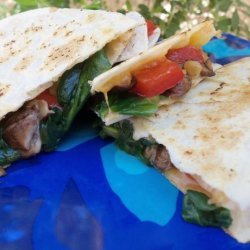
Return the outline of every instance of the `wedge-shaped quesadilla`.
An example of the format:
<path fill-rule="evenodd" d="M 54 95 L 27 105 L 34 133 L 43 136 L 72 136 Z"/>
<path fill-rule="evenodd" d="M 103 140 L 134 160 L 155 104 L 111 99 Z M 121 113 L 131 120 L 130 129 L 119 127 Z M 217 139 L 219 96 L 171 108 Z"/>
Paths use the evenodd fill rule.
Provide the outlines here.
<path fill-rule="evenodd" d="M 177 103 L 171 105 L 167 107 L 162 107 L 153 115 L 147 118 L 133 118 L 108 126 L 103 126 L 102 135 L 110 135 L 116 138 L 117 145 L 124 150 L 139 157 L 148 164 L 158 169 L 175 185 L 184 193 L 183 212 L 183 217 L 186 221 L 204 225 L 222 227 L 231 235 L 241 242 L 250 242 L 250 170 L 249 166 L 250 136 L 250 56 L 225 66 L 217 70 L 215 76 L 204 80 Z"/>
<path fill-rule="evenodd" d="M 110 43 L 105 47 L 105 51 L 109 60 L 112 65 L 129 59 L 145 51 L 149 48 L 154 46 L 157 42 L 160 36 L 160 29 L 153 24 L 153 23 L 148 20 L 146 21 L 142 15 L 137 12 L 127 12 L 126 16 L 136 21 L 138 25 L 134 29 L 129 31 L 125 34 L 123 36 L 119 37 Z"/>
<path fill-rule="evenodd" d="M 137 34 L 136 30 L 141 24 L 134 19 L 116 12 L 70 9 L 42 8 L 26 12 L 12 16 L 0 21 L 0 132 L 0 166 L 5 166 L 22 157 L 28 157 L 37 153 L 42 149 L 47 151 L 54 149 L 62 137 L 69 128 L 75 116 L 81 108 L 89 95 L 90 87 L 88 81 L 93 79 L 100 74 L 110 69 L 112 66 L 106 54 L 107 47 L 112 48 L 112 43 L 118 39 L 123 41 L 124 47 L 118 54 L 116 50 L 116 56 L 122 56 L 126 51 L 125 47 L 131 43 L 135 43 L 127 33 Z M 132 55 L 138 53 L 133 51 Z"/>
<path fill-rule="evenodd" d="M 192 29 L 174 36 L 161 42 L 152 48 L 114 67 L 110 70 L 101 74 L 91 82 L 92 89 L 92 93 L 102 93 L 97 102 L 98 104 L 95 109 L 96 112 L 104 121 L 108 125 L 131 116 L 148 116 L 154 113 L 161 105 L 168 105 L 176 101 L 196 85 L 205 77 L 214 75 L 212 65 L 208 57 L 202 50 L 202 46 L 208 42 L 216 33 L 212 21 L 205 21 Z"/>

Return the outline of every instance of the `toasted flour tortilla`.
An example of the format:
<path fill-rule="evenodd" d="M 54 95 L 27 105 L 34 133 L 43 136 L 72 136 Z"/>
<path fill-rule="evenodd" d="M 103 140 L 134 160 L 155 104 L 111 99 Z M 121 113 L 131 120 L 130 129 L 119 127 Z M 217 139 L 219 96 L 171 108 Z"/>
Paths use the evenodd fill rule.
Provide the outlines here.
<path fill-rule="evenodd" d="M 43 8 L 29 11 L 9 17 L 0 21 L 0 118 L 1 119 L 8 113 L 18 109 L 28 100 L 32 99 L 48 88 L 52 86 L 66 70 L 70 69 L 75 65 L 82 62 L 101 49 L 109 42 L 125 34 L 137 26 L 137 22 L 130 18 L 119 13 L 97 10 L 64 9 L 50 8 Z"/>
<path fill-rule="evenodd" d="M 250 141 L 250 57 L 249 57 L 227 65 L 222 68 L 217 70 L 214 77 L 206 79 L 188 93 L 180 102 L 167 107 L 163 107 L 153 116 L 149 118 L 131 118 L 134 128 L 134 138 L 137 139 L 144 137 L 152 136 L 158 143 L 164 145 L 168 151 L 172 162 L 176 169 L 166 170 L 165 174 L 172 182 L 184 192 L 190 188 L 183 178 L 181 173 L 186 173 L 192 176 L 196 181 L 201 190 L 205 192 L 215 204 L 230 209 L 233 220 L 232 224 L 227 231 L 240 242 L 246 242 L 250 241 L 250 171 L 249 163 Z"/>
<path fill-rule="evenodd" d="M 129 31 L 121 37 L 119 37 L 110 43 L 105 47 L 105 51 L 108 57 L 110 62 L 112 65 L 129 59 L 140 54 L 156 44 L 160 36 L 161 31 L 157 27 L 152 34 L 148 36 L 147 26 L 145 18 L 136 11 L 126 13 L 126 16 L 136 21 L 138 26 L 133 29 Z"/>
<path fill-rule="evenodd" d="M 175 35 L 161 42 L 157 45 L 141 54 L 130 59 L 120 64 L 108 71 L 102 74 L 97 77 L 90 83 L 92 87 L 92 93 L 101 92 L 105 95 L 113 88 L 117 86 L 126 79 L 131 78 L 132 73 L 144 67 L 144 65 L 148 64 L 160 58 L 165 57 L 169 49 L 180 48 L 189 45 L 195 46 L 199 48 L 208 42 L 211 38 L 217 34 L 217 33 L 213 25 L 213 21 L 209 20 L 202 23 L 185 32 Z M 106 117 L 104 121 L 107 125 L 109 125 L 123 119 L 127 118 L 127 116 L 110 112 Z M 168 105 L 176 101 L 167 97 L 164 101 L 161 101 L 160 106 L 164 105 Z M 192 80 L 193 87 L 197 85 L 202 79 L 202 77 L 197 77 Z"/>

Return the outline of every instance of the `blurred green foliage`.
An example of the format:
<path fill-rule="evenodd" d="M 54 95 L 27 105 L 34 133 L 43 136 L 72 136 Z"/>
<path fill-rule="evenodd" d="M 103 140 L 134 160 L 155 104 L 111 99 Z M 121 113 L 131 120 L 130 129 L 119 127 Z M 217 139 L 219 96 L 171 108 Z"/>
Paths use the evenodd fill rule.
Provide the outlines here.
<path fill-rule="evenodd" d="M 181 23 L 186 22 L 190 22 L 194 19 L 201 19 L 201 17 L 205 18 L 207 17 L 214 18 L 216 28 L 224 32 L 231 32 L 237 35 L 243 36 L 250 39 L 250 5 L 243 0 L 206 0 L 208 1 L 200 0 L 174 0 L 168 1 L 154 0 L 152 5 L 149 8 L 147 5 L 143 4 L 138 5 L 138 8 L 141 14 L 145 17 L 152 20 L 161 28 L 163 37 L 168 37 L 176 32 L 180 27 Z"/>
<path fill-rule="evenodd" d="M 216 28 L 224 32 L 231 32 L 238 35 L 250 38 L 250 4 L 245 0 L 173 0 L 167 1 L 157 0 L 147 1 L 149 4 L 141 4 L 134 6 L 130 0 L 126 0 L 125 5 L 119 11 L 124 13 L 125 11 L 135 10 L 139 11 L 145 18 L 150 19 L 161 28 L 163 37 L 165 38 L 174 34 L 180 27 L 183 22 L 190 22 L 194 19 L 199 19 L 207 17 L 214 18 Z M 85 0 L 16 0 L 17 3 L 15 7 L 10 10 L 4 4 L 0 4 L 0 18 L 5 17 L 8 12 L 12 14 L 31 9 L 48 6 L 63 7 L 81 7 L 91 9 L 106 9 L 108 5 L 108 0 L 95 0 L 91 1 Z"/>

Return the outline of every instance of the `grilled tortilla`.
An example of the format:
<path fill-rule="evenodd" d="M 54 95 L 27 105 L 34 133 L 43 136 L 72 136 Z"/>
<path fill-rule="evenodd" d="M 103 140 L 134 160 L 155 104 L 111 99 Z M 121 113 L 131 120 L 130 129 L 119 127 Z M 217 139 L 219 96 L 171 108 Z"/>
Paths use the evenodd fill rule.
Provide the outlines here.
<path fill-rule="evenodd" d="M 66 70 L 70 69 L 75 65 L 82 62 L 101 49 L 108 43 L 132 29 L 138 24 L 135 21 L 121 14 L 103 11 L 99 11 L 72 9 L 64 9 L 42 8 L 15 15 L 5 19 L 0 22 L 0 38 L 1 43 L 0 52 L 0 91 L 1 95 L 0 100 L 0 118 L 3 118 L 7 113 L 15 111 L 22 106 L 25 101 L 32 99 L 45 90 L 53 85 Z"/>
<path fill-rule="evenodd" d="M 105 53 L 104 47 L 116 39 L 121 39 L 128 44 L 130 37 L 125 34 L 132 31 L 140 24 L 127 16 L 114 12 L 91 10 L 42 8 L 15 15 L 0 21 L 0 121 L 0 166 L 7 165 L 21 157 L 28 157 L 39 152 L 42 146 L 44 150 L 52 150 L 58 143 L 63 135 L 67 131 L 75 116 L 86 100 L 90 91 L 88 81 L 112 67 Z"/>
<path fill-rule="evenodd" d="M 202 225 L 215 225 L 224 227 L 228 233 L 239 241 L 244 243 L 250 241 L 250 170 L 249 166 L 250 134 L 250 58 L 249 57 L 227 65 L 216 71 L 216 76 L 204 80 L 184 97 L 180 102 L 169 106 L 160 108 L 156 114 L 148 118 L 131 118 L 129 122 L 133 123 L 134 133 L 133 138 L 137 141 L 142 138 L 152 141 L 154 145 L 144 151 L 144 156 L 148 159 L 150 164 L 161 170 L 164 175 L 185 194 L 184 204 L 189 208 L 184 212 L 184 216 L 189 222 L 193 219 L 190 211 L 197 205 L 197 211 L 206 207 L 210 211 L 217 211 L 215 215 L 220 217 L 221 221 L 213 221 L 214 224 L 206 224 L 212 217 L 211 213 L 201 216 L 199 222 L 193 221 Z M 199 192 L 200 201 L 205 199 L 204 193 L 210 201 L 202 207 L 195 199 L 190 203 L 190 198 L 195 196 Z"/>
<path fill-rule="evenodd" d="M 184 74 L 184 79 L 175 86 L 153 99 L 138 93 L 145 101 L 143 104 L 153 107 L 153 103 L 155 106 L 149 111 L 144 113 L 136 112 L 133 113 L 131 107 L 126 109 L 123 104 L 120 105 L 120 96 L 113 101 L 113 93 L 118 92 L 129 93 L 137 83 L 134 75 L 141 70 L 152 67 L 156 63 L 166 57 L 168 58 L 168 52 L 178 49 L 189 47 L 193 47 L 202 51 L 202 46 L 208 42 L 216 33 L 215 29 L 211 20 L 204 22 L 189 30 L 162 41 L 152 48 L 114 67 L 110 70 L 98 76 L 90 83 L 92 87 L 92 93 L 97 93 L 99 92 L 104 94 L 108 108 L 104 109 L 103 106 L 96 111 L 106 124 L 109 125 L 116 122 L 134 115 L 137 116 L 147 116 L 155 112 L 157 108 L 164 105 L 168 105 L 175 102 L 193 87 L 197 85 L 205 76 L 213 76 L 212 64 L 204 53 L 203 63 L 194 62 L 193 59 L 187 59 L 183 63 L 178 63 Z M 133 103 L 136 98 L 132 98 L 129 102 Z M 111 106 L 114 101 L 116 107 Z M 142 102 L 139 103 L 142 107 Z"/>

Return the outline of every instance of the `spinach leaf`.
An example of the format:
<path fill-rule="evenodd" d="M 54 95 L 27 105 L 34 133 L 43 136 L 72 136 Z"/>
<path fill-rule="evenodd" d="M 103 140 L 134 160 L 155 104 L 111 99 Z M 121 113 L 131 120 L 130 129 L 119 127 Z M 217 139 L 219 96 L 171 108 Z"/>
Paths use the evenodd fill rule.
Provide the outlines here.
<path fill-rule="evenodd" d="M 140 97 L 136 95 L 129 93 L 117 93 L 115 94 L 113 93 L 109 95 L 109 106 L 111 110 L 111 111 L 119 113 L 125 115 L 140 116 L 145 117 L 149 116 L 153 114 L 157 111 L 158 107 L 158 103 L 160 99 L 159 97 L 147 98 Z M 108 107 L 104 99 L 102 102 L 97 105 L 95 110 L 101 118 L 104 118 L 108 113 Z"/>
<path fill-rule="evenodd" d="M 103 49 L 95 54 L 83 63 L 73 68 L 72 72 L 68 71 L 62 77 L 62 79 L 59 83 L 57 96 L 59 97 L 59 102 L 63 105 L 63 109 L 55 108 L 54 110 L 54 114 L 50 115 L 46 121 L 43 121 L 40 127 L 41 139 L 42 137 L 43 150 L 47 151 L 51 151 L 56 147 L 59 142 L 61 138 L 68 130 L 74 119 L 76 115 L 80 110 L 82 108 L 88 97 L 90 92 L 90 86 L 88 81 L 92 80 L 97 76 L 107 70 L 111 68 L 110 63 L 105 54 Z M 79 73 L 79 68 L 81 70 Z"/>
<path fill-rule="evenodd" d="M 61 106 L 67 105 L 70 101 L 72 97 L 72 94 L 75 88 L 78 83 L 80 78 L 81 70 L 82 65 L 80 63 L 73 68 L 64 73 L 59 82 L 57 92 L 57 98 Z"/>
<path fill-rule="evenodd" d="M 133 126 L 130 121 L 126 120 L 122 121 L 114 124 L 110 126 L 103 126 L 101 131 L 100 136 L 104 138 L 110 136 L 114 138 L 115 140 L 115 144 L 122 150 L 141 159 L 144 163 L 149 164 L 149 162 L 144 156 L 144 152 L 147 146 L 149 146 L 155 144 L 155 142 L 150 141 L 146 139 L 134 140 L 133 137 Z"/>
<path fill-rule="evenodd" d="M 219 207 L 213 204 L 209 204 L 208 201 L 209 198 L 204 194 L 196 191 L 190 190 L 189 189 L 184 197 L 182 216 L 183 217 L 185 221 L 201 225 L 202 226 L 211 226 L 228 228 L 231 224 L 232 223 L 232 219 L 230 213 L 230 212 L 227 208 Z"/>
<path fill-rule="evenodd" d="M 101 118 L 103 121 L 108 114 L 109 112 L 109 110 L 108 106 L 105 100 L 103 99 L 105 98 L 99 98 L 97 102 L 93 105 L 93 109 L 100 119 Z"/>
<path fill-rule="evenodd" d="M 21 156 L 19 152 L 13 149 L 4 141 L 2 137 L 2 132 L 0 128 L 0 166 L 3 166 L 11 163 L 19 159 Z"/>
<path fill-rule="evenodd" d="M 41 122 L 40 127 L 40 134 L 42 142 L 42 149 L 45 151 L 50 151 L 54 149 L 58 144 L 60 140 L 67 130 L 64 123 L 65 123 L 65 117 L 63 117 L 63 111 L 59 108 L 55 107 L 54 109 L 53 107 L 53 114 L 49 115 L 47 120 Z"/>
<path fill-rule="evenodd" d="M 69 102 L 68 102 L 63 109 L 63 116 L 66 117 L 66 125 L 67 129 L 68 129 L 72 122 L 75 116 L 81 109 L 86 101 L 88 96 L 89 96 L 90 90 L 90 86 L 89 81 L 92 80 L 99 75 L 104 72 L 110 69 L 111 65 L 103 50 L 101 50 L 95 54 L 85 62 L 84 61 L 83 66 L 81 72 L 79 81 L 76 88 L 74 90 L 72 94 L 73 95 Z"/>
<path fill-rule="evenodd" d="M 153 114 L 157 111 L 159 98 L 155 97 L 156 98 L 146 98 L 140 97 L 136 95 L 130 94 L 119 94 L 117 95 L 111 95 L 109 99 L 110 107 L 113 112 L 117 112 L 121 114 L 127 115 L 142 116 L 149 116 Z"/>
<path fill-rule="evenodd" d="M 230 212 L 227 208 L 221 207 L 217 207 L 216 205 L 208 203 L 209 198 L 205 194 L 192 190 L 188 190 L 186 195 L 184 196 L 182 216 L 186 221 L 204 226 L 212 226 L 228 228 L 231 224 L 232 220 Z M 150 139 L 141 139 L 137 141 L 133 139 L 133 126 L 128 120 L 124 120 L 124 121 L 116 123 L 110 126 L 103 126 L 100 135 L 104 137 L 110 136 L 114 138 L 117 146 L 124 151 L 137 157 L 143 161 L 148 165 L 150 165 L 149 161 L 145 158 L 144 154 L 146 147 L 156 144 L 156 142 Z"/>

